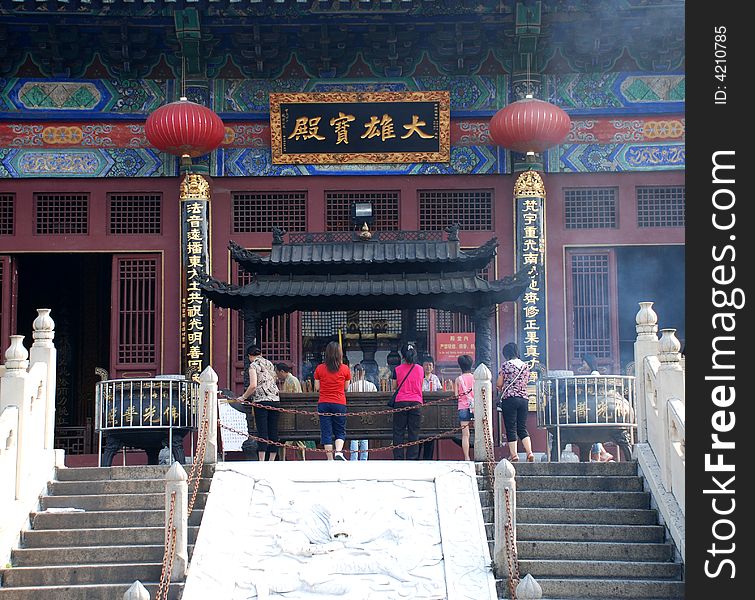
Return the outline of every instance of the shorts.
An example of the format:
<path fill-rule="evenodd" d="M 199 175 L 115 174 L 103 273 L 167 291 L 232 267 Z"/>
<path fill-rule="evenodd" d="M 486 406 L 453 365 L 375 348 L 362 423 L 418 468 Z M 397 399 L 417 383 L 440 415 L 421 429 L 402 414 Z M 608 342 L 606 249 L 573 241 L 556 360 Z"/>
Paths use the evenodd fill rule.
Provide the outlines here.
<path fill-rule="evenodd" d="M 468 408 L 466 409 L 460 409 L 458 410 L 458 414 L 460 422 L 465 422 L 472 421 L 474 418 L 472 413 Z"/>

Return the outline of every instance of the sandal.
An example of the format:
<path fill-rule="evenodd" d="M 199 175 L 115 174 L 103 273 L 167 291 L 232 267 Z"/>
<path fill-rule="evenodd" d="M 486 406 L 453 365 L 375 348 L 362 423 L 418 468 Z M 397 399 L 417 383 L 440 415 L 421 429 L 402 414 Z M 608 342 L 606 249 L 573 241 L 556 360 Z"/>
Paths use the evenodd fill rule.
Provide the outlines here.
<path fill-rule="evenodd" d="M 514 462 L 518 462 L 519 460 L 519 459 L 518 455 L 512 455 L 514 456 L 510 456 L 508 460 L 513 463 Z"/>
<path fill-rule="evenodd" d="M 534 453 L 531 453 L 527 455 L 527 462 L 531 462 L 529 463 L 535 462 L 535 457 Z"/>

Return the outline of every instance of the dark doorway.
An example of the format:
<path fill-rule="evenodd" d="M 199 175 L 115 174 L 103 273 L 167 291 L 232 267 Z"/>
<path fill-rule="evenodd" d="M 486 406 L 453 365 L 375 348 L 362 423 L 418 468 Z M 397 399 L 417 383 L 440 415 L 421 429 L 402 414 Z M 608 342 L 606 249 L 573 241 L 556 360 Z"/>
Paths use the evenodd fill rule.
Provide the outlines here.
<path fill-rule="evenodd" d="M 56 410 L 56 427 L 81 427 L 93 421 L 95 383 L 100 379 L 95 373 L 95 367 L 110 368 L 110 352 L 111 254 L 57 254 L 17 254 L 18 280 L 17 326 L 27 348 L 32 345 L 32 324 L 37 315 L 36 308 L 49 308 L 55 324 L 55 344 L 57 351 Z"/>

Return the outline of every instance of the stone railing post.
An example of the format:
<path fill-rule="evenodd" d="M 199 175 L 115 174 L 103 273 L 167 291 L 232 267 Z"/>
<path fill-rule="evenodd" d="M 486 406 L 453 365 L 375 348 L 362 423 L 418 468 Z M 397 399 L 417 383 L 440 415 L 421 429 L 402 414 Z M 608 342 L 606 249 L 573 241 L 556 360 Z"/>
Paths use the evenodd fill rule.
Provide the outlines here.
<path fill-rule="evenodd" d="M 11 335 L 10 344 L 5 353 L 5 371 L 0 389 L 0 414 L 6 407 L 13 406 L 17 407 L 18 413 L 18 423 L 16 435 L 16 476 L 14 484 L 14 495 L 17 500 L 25 499 L 29 480 L 27 473 L 26 466 L 29 459 L 33 458 L 37 449 L 29 448 L 29 436 L 27 430 L 31 424 L 27 422 L 30 415 L 30 406 L 31 398 L 27 397 L 26 389 L 28 380 L 29 354 L 23 344 L 23 335 Z"/>
<path fill-rule="evenodd" d="M 474 373 L 474 461 L 487 461 L 487 448 L 492 446 L 493 409 L 491 373 L 485 363 L 480 363 Z M 483 424 L 483 414 L 487 419 L 487 432 Z"/>
<path fill-rule="evenodd" d="M 204 464 L 216 464 L 218 456 L 218 443 L 217 439 L 218 423 L 218 376 L 211 366 L 207 366 L 200 375 L 199 410 L 199 428 L 203 427 L 205 417 L 208 421 L 208 430 L 206 440 L 206 448 L 203 461 Z"/>
<path fill-rule="evenodd" d="M 136 580 L 128 589 L 123 596 L 123 600 L 150 600 L 150 595 L 146 588 L 142 584 L 139 580 Z"/>
<path fill-rule="evenodd" d="M 648 441 L 647 426 L 647 415 L 645 385 L 645 357 L 656 355 L 658 350 L 657 326 L 658 318 L 652 308 L 653 302 L 640 302 L 640 309 L 636 316 L 636 329 L 637 335 L 634 347 L 635 381 L 636 404 L 638 431 L 638 443 L 644 443 Z"/>
<path fill-rule="evenodd" d="M 677 399 L 684 402 L 684 372 L 681 366 L 681 345 L 675 334 L 676 329 L 661 329 L 661 338 L 658 343 L 658 357 L 660 364 L 658 372 L 657 393 L 657 400 L 659 407 L 658 414 L 662 421 L 661 426 L 663 443 L 661 448 L 653 448 L 661 466 L 663 484 L 667 491 L 672 491 L 671 454 L 672 441 L 670 437 L 669 406 L 670 400 Z"/>
<path fill-rule="evenodd" d="M 516 493 L 515 470 L 513 464 L 506 459 L 502 459 L 497 465 L 495 469 L 494 498 L 494 560 L 497 575 L 504 578 L 508 577 L 508 562 L 514 558 L 510 556 L 509 547 L 506 537 L 506 524 L 509 518 L 507 510 L 507 497 L 511 518 L 513 541 L 516 542 Z"/>
<path fill-rule="evenodd" d="M 171 499 L 174 492 L 176 496 L 173 511 L 173 526 L 176 530 L 175 551 L 171 572 L 171 581 L 184 581 L 187 572 L 188 562 L 188 490 L 187 475 L 183 465 L 174 461 L 166 475 L 165 516 L 165 539 L 166 547 L 170 549 L 172 532 L 168 530 L 171 517 Z"/>
<path fill-rule="evenodd" d="M 38 315 L 33 324 L 33 342 L 30 354 L 30 364 L 43 363 L 47 365 L 47 374 L 44 392 L 45 400 L 45 417 L 44 448 L 51 451 L 54 447 L 56 372 L 56 349 L 53 343 L 55 322 L 50 316 L 50 309 L 37 309 Z"/>

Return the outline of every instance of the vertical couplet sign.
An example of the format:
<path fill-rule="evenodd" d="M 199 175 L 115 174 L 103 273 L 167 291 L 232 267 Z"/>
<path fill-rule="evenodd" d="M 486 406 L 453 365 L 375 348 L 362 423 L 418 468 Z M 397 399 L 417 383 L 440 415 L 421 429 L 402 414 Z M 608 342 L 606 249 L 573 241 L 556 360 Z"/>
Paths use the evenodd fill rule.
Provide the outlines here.
<path fill-rule="evenodd" d="M 210 355 L 210 309 L 208 299 L 202 295 L 199 285 L 202 273 L 210 273 L 209 240 L 209 208 L 210 196 L 209 183 L 201 175 L 188 173 L 181 185 L 180 199 L 181 209 L 181 248 L 182 262 L 181 285 L 182 294 L 181 309 L 182 372 L 191 374 L 191 378 L 197 381 L 202 370 L 209 365 Z"/>
<path fill-rule="evenodd" d="M 528 391 L 530 410 L 535 410 L 535 386 L 538 375 L 534 367 L 547 368 L 547 321 L 545 281 L 545 224 L 544 219 L 545 189 L 542 179 L 536 171 L 527 171 L 519 175 L 514 188 L 516 244 L 515 248 L 516 262 L 516 270 L 528 267 L 529 284 L 518 303 L 518 327 L 519 339 L 524 350 L 522 358 L 530 367 L 532 374 Z"/>

